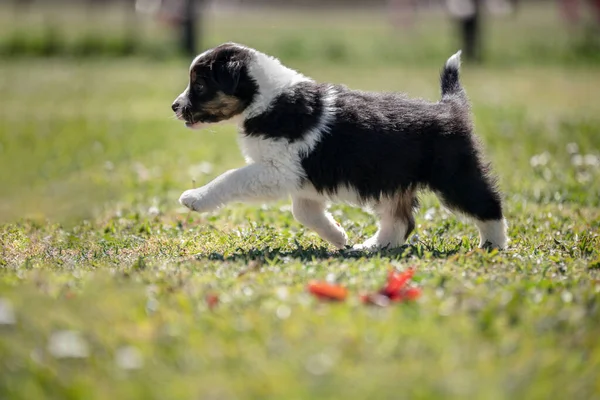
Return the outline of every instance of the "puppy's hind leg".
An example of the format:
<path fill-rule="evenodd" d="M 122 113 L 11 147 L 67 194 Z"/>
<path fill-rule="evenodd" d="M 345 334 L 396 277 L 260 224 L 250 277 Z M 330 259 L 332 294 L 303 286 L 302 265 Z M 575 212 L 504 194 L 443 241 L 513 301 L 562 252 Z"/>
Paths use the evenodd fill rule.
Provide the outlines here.
<path fill-rule="evenodd" d="M 374 207 L 376 214 L 380 217 L 379 228 L 375 235 L 363 243 L 352 247 L 356 250 L 377 250 L 383 248 L 392 248 L 402 246 L 410 234 L 414 230 L 415 222 L 413 212 L 417 205 L 417 200 L 412 189 L 389 199 L 382 200 Z"/>
<path fill-rule="evenodd" d="M 503 249 L 507 246 L 508 240 L 506 230 L 507 225 L 502 211 L 501 197 L 492 179 L 488 177 L 484 170 L 473 168 L 465 169 L 461 175 L 457 175 L 452 179 L 440 182 L 435 189 L 444 204 L 453 210 L 464 213 L 474 219 L 480 235 L 479 247 L 488 247 Z"/>
<path fill-rule="evenodd" d="M 316 232 L 320 237 L 329 242 L 339 249 L 343 249 L 346 245 L 347 241 L 347 236 L 344 230 L 333 218 L 326 210 L 327 206 L 326 202 L 293 196 L 292 211 L 294 216 L 297 221 Z"/>

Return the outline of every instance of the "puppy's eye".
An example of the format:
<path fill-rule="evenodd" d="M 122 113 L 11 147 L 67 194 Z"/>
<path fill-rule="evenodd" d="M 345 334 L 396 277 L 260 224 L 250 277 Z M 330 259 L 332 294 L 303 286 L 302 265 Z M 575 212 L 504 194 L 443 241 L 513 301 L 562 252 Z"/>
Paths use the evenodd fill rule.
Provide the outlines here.
<path fill-rule="evenodd" d="M 204 86 L 203 82 L 195 82 L 193 86 L 195 92 L 198 93 L 202 93 L 204 90 Z"/>

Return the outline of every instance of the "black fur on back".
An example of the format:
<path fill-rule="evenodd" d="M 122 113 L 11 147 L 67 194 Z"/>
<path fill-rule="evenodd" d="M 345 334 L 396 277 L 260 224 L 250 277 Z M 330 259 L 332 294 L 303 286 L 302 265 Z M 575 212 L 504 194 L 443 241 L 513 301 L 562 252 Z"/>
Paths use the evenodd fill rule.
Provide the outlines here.
<path fill-rule="evenodd" d="M 333 121 L 323 133 L 315 148 L 301 160 L 306 178 L 305 182 L 313 185 L 318 192 L 333 195 L 342 187 L 354 188 L 362 201 L 369 202 L 421 187 L 427 187 L 436 192 L 449 207 L 484 220 L 497 220 L 502 218 L 501 197 L 494 181 L 490 176 L 488 164 L 481 158 L 480 144 L 474 134 L 468 105 L 463 91 L 451 70 L 442 75 L 442 90 L 446 96 L 439 102 L 434 103 L 394 93 L 374 93 L 351 90 L 342 86 L 333 86 L 336 97 Z M 244 134 L 272 138 L 285 138 L 292 142 L 300 139 L 311 129 L 318 125 L 324 112 L 323 98 L 330 85 L 305 82 L 295 86 L 279 96 L 268 111 L 247 121 Z"/>

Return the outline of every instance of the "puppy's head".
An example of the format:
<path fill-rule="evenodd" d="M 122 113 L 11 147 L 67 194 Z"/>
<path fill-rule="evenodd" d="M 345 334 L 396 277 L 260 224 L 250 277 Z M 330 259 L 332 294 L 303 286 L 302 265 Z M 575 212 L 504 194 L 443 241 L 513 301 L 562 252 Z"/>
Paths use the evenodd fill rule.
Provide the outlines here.
<path fill-rule="evenodd" d="M 178 96 L 171 108 L 180 120 L 184 121 L 186 126 L 190 128 L 201 128 L 207 124 L 220 122 L 228 120 L 242 113 L 252 101 L 258 90 L 257 86 L 248 73 L 248 67 L 253 58 L 252 50 L 235 44 L 227 43 L 205 52 L 200 55 L 193 61 L 189 71 L 189 84 L 182 94 Z"/>

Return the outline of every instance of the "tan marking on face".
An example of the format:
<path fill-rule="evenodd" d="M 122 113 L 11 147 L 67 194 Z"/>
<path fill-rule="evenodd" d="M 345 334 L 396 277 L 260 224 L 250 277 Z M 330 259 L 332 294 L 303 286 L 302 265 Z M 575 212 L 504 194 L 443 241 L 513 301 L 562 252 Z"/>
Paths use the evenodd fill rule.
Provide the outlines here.
<path fill-rule="evenodd" d="M 203 112 L 217 117 L 221 120 L 227 120 L 239 114 L 243 111 L 243 104 L 237 97 L 228 95 L 222 92 L 218 92 L 217 96 L 213 99 L 203 104 L 202 107 Z"/>

